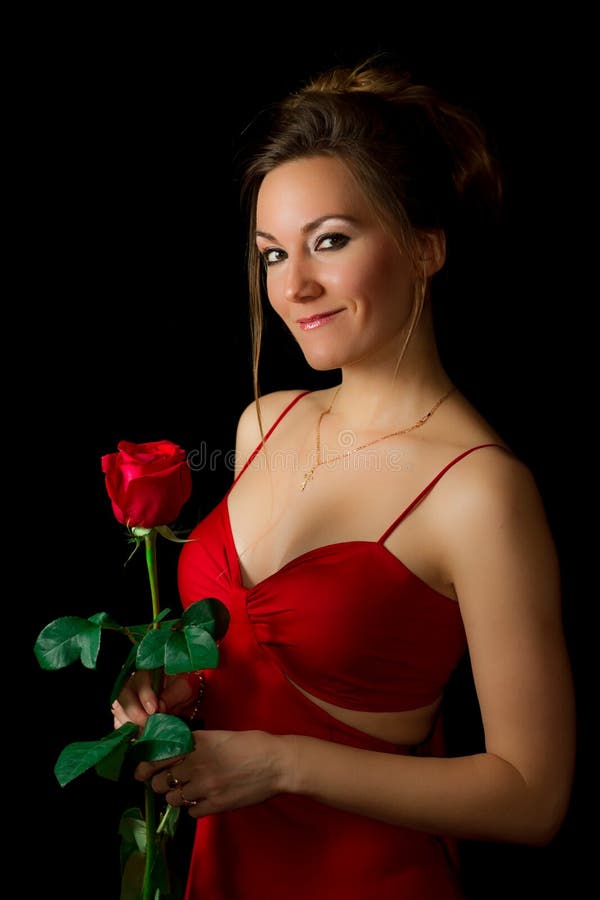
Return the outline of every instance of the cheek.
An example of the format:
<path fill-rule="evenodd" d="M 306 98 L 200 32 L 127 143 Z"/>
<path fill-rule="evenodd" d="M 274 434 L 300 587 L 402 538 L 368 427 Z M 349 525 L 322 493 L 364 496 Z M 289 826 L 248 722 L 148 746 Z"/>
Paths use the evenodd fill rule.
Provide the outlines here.
<path fill-rule="evenodd" d="M 375 294 L 399 306 L 404 306 L 406 302 L 410 303 L 412 295 L 412 280 L 407 262 L 389 254 L 382 254 L 377 262 L 370 271 L 370 285 Z"/>
<path fill-rule="evenodd" d="M 347 265 L 340 269 L 337 273 L 340 284 L 345 287 L 350 294 L 374 301 L 378 301 L 390 293 L 397 292 L 399 280 L 402 276 L 403 265 L 399 264 L 397 252 L 392 252 L 388 246 L 379 241 L 370 241 L 360 246 L 359 250 L 353 258 L 348 258 Z"/>
<path fill-rule="evenodd" d="M 285 298 L 282 279 L 278 279 L 276 275 L 268 273 L 266 280 L 266 294 L 270 305 L 277 314 L 284 316 L 285 312 Z"/>
<path fill-rule="evenodd" d="M 347 280 L 347 294 L 356 301 L 358 307 L 367 318 L 374 314 L 376 315 L 389 307 L 397 293 L 396 283 L 392 280 L 391 273 L 381 269 L 372 268 L 368 271 L 364 271 L 356 278 Z"/>

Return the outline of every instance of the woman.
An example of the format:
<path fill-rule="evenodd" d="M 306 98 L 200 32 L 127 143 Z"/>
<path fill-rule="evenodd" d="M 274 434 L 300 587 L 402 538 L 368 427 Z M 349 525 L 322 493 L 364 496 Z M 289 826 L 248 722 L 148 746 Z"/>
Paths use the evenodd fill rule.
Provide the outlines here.
<path fill-rule="evenodd" d="M 440 360 L 433 327 L 432 284 L 456 246 L 467 212 L 499 201 L 499 178 L 480 126 L 467 114 L 392 68 L 368 62 L 354 70 L 331 70 L 278 106 L 264 142 L 248 164 L 244 185 L 250 221 L 249 261 L 257 400 L 242 414 L 237 431 L 235 482 L 217 508 L 196 527 L 180 556 L 179 580 L 183 605 L 211 595 L 228 605 L 232 621 L 221 645 L 220 667 L 198 680 L 171 678 L 157 698 L 145 672 L 136 673 L 114 707 L 115 723 L 143 722 L 156 709 L 183 714 L 195 700 L 205 729 L 195 732 L 195 750 L 183 758 L 139 766 L 137 774 L 175 806 L 185 806 L 198 821 L 187 898 L 329 897 L 425 900 L 462 897 L 454 841 L 466 838 L 545 845 L 563 821 L 570 794 L 574 756 L 573 691 L 563 633 L 556 552 L 533 476 L 451 382 Z M 315 391 L 280 391 L 258 398 L 257 379 L 263 285 L 272 307 L 287 325 L 312 369 L 341 371 L 337 387 Z M 444 688 L 464 652 L 469 652 L 485 735 L 485 753 L 446 758 L 440 720 Z"/>

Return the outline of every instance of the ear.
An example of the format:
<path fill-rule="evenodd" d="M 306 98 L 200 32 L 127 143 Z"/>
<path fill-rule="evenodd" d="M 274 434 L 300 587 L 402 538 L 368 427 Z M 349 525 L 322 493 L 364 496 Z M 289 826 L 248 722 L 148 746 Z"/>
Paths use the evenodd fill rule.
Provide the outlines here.
<path fill-rule="evenodd" d="M 419 233 L 418 239 L 421 252 L 420 259 L 426 277 L 430 277 L 440 270 L 444 265 L 446 257 L 446 240 L 444 231 L 441 229 L 437 229 L 430 231 L 424 231 Z"/>

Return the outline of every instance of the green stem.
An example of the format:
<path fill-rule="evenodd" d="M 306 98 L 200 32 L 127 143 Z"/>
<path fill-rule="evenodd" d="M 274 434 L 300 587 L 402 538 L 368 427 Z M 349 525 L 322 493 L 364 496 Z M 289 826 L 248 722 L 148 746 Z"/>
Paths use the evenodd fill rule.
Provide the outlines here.
<path fill-rule="evenodd" d="M 157 822 L 156 799 L 156 795 L 147 781 L 144 786 L 145 792 L 145 815 L 146 837 L 146 852 L 143 891 L 142 896 L 143 900 L 155 900 L 156 890 L 152 874 L 158 855 L 158 845 L 156 833 Z"/>
<path fill-rule="evenodd" d="M 158 584 L 156 549 L 156 542 L 157 534 L 154 528 L 144 539 L 145 543 L 146 561 L 150 585 L 152 604 L 153 620 L 156 620 L 160 612 L 160 604 Z M 154 622 L 154 628 L 158 627 L 158 623 Z"/>
<path fill-rule="evenodd" d="M 145 794 L 146 856 L 142 900 L 155 900 L 156 894 L 156 887 L 153 882 L 152 872 L 156 864 L 159 850 L 157 832 L 158 815 L 157 810 L 157 798 L 149 782 L 144 784 Z M 156 550 L 157 532 L 153 529 L 144 539 L 145 543 L 146 559 L 152 602 L 153 627 L 158 628 L 160 624 L 156 621 L 160 611 Z M 152 672 L 152 685 L 156 694 L 160 693 L 161 681 L 161 671 L 155 668 Z"/>

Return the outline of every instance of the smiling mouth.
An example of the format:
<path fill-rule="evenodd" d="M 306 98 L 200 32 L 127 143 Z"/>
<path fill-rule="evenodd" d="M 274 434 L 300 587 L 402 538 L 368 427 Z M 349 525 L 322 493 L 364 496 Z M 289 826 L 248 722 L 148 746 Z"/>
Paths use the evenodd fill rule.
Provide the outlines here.
<path fill-rule="evenodd" d="M 313 330 L 329 322 L 338 314 L 343 311 L 343 308 L 335 310 L 329 311 L 298 319 L 297 323 L 303 331 Z"/>

